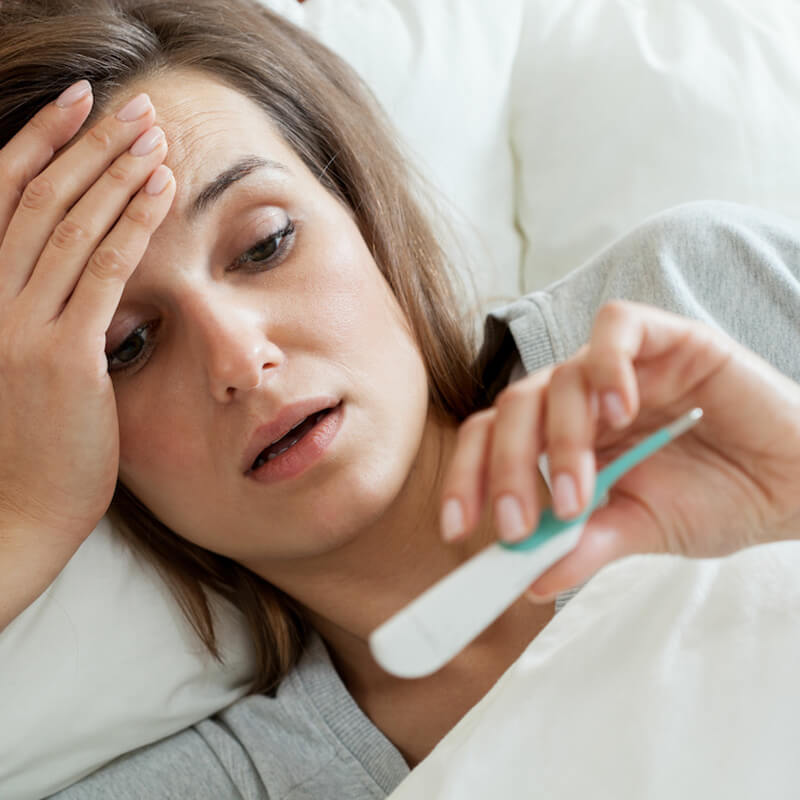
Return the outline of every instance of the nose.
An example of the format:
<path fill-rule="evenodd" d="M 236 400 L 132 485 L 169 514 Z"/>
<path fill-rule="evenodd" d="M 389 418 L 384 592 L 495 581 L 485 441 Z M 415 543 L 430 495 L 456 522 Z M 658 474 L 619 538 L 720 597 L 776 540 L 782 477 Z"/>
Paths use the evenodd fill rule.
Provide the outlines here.
<path fill-rule="evenodd" d="M 228 402 L 238 394 L 257 388 L 284 359 L 282 351 L 268 336 L 266 314 L 249 304 L 232 302 L 225 298 L 213 298 L 206 296 L 192 304 L 190 332 L 194 354 L 205 367 L 210 393 L 220 403 Z"/>

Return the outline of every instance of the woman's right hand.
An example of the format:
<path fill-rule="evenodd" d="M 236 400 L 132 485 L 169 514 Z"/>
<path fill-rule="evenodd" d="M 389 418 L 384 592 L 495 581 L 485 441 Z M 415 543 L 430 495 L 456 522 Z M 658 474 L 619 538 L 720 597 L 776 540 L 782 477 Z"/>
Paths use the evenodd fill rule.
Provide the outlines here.
<path fill-rule="evenodd" d="M 554 491 L 554 513 L 566 521 L 582 515 L 594 494 L 596 470 L 695 406 L 703 409 L 703 420 L 620 478 L 608 493 L 608 502 L 589 516 L 577 546 L 536 580 L 530 596 L 546 600 L 589 579 L 599 568 L 616 559 L 637 553 L 670 553 L 693 557 L 720 557 L 743 547 L 800 536 L 800 385 L 716 327 L 640 303 L 614 299 L 598 310 L 588 342 L 560 364 L 535 371 L 502 390 L 491 408 L 480 411 L 463 423 L 444 484 L 443 499 L 458 501 L 465 510 L 454 540 L 477 526 L 486 504 L 494 510 L 498 533 L 511 542 L 536 529 L 542 502 L 537 494 L 538 458 L 545 451 Z M 508 514 L 509 500 L 520 504 L 519 512 Z"/>
<path fill-rule="evenodd" d="M 54 546 L 58 537 L 78 545 L 95 527 L 112 500 L 119 465 L 119 434 L 115 401 L 105 353 L 106 333 L 128 280 L 144 254 L 152 234 L 166 216 L 176 189 L 171 171 L 161 163 L 168 151 L 162 130 L 154 126 L 155 111 L 147 95 L 139 95 L 114 114 L 106 115 L 79 137 L 75 137 L 93 106 L 91 87 L 84 80 L 45 107 L 0 150 L 0 468 L 0 541 L 4 527 L 48 531 Z"/>

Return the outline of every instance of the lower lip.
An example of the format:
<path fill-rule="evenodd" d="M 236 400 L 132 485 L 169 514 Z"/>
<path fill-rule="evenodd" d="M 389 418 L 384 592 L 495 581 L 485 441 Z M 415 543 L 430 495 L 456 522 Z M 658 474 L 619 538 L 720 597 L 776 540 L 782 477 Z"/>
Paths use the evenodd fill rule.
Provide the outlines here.
<path fill-rule="evenodd" d="M 298 477 L 321 458 L 330 444 L 336 436 L 343 421 L 343 406 L 341 402 L 323 418 L 296 444 L 276 457 L 270 460 L 249 474 L 254 480 L 264 483 L 273 483 Z"/>

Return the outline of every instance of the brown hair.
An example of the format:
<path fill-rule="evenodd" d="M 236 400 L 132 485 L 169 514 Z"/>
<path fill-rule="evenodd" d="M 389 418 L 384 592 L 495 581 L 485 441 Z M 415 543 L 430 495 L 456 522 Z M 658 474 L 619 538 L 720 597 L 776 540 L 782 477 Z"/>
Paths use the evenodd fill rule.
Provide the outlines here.
<path fill-rule="evenodd" d="M 252 0 L 4 0 L 0 7 L 0 146 L 4 145 L 39 109 L 75 81 L 86 77 L 93 85 L 96 117 L 120 88 L 139 78 L 155 78 L 169 68 L 193 68 L 214 76 L 258 103 L 325 188 L 351 209 L 362 234 L 407 317 L 426 364 L 433 410 L 457 422 L 487 403 L 478 378 L 471 322 L 463 316 L 464 300 L 420 202 L 418 184 L 371 95 L 345 63 L 310 36 Z M 252 691 L 271 691 L 299 657 L 308 628 L 296 603 L 237 562 L 189 543 L 164 525 L 119 481 L 109 512 L 116 523 L 156 565 L 168 581 L 182 609 L 211 653 L 220 659 L 207 589 L 226 597 L 243 613 L 254 644 L 258 667 Z"/>

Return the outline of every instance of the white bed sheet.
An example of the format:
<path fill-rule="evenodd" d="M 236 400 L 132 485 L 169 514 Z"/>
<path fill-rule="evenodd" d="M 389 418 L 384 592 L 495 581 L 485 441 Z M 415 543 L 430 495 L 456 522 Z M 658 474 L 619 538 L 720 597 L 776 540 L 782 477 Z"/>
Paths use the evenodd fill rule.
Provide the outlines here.
<path fill-rule="evenodd" d="M 391 796 L 391 800 L 471 800 L 528 798 L 633 800 L 798 798 L 800 789 L 800 543 L 790 542 L 752 548 L 725 559 L 691 560 L 676 557 L 634 556 L 599 572 L 535 640 L 482 701 L 471 710 Z"/>

